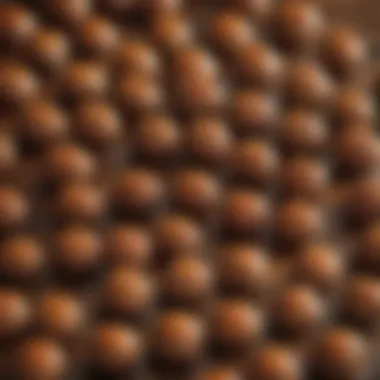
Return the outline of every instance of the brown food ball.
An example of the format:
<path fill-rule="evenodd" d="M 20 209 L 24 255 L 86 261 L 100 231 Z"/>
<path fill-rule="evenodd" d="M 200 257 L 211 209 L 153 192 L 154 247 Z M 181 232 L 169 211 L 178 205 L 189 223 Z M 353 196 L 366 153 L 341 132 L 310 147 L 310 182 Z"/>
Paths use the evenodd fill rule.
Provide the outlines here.
<path fill-rule="evenodd" d="M 256 38 L 256 34 L 250 22 L 243 16 L 237 13 L 229 12 L 224 11 L 216 14 L 208 23 L 208 32 L 211 42 L 224 53 L 233 53 L 238 51 L 246 46 Z"/>
<path fill-rule="evenodd" d="M 35 145 L 38 147 L 45 147 L 57 142 L 65 138 L 69 129 L 68 121 L 63 111 L 55 104 L 48 102 L 39 100 L 35 100 L 26 105 L 20 117 L 20 132 L 26 143 Z"/>
<path fill-rule="evenodd" d="M 25 222 L 28 217 L 29 213 L 29 205 L 27 200 L 24 195 L 18 189 L 8 186 L 4 185 L 0 187 L 0 230 L 4 231 L 4 230 L 16 228 L 21 226 Z"/>
<path fill-rule="evenodd" d="M 158 255 L 166 261 L 166 259 L 170 259 L 179 255 L 185 255 L 200 252 L 204 245 L 204 236 L 200 225 L 191 219 L 181 214 L 168 214 L 157 219 L 153 227 L 153 232 L 155 245 Z"/>
<path fill-rule="evenodd" d="M 320 341 L 315 348 L 312 360 L 313 368 L 313 372 L 318 379 L 325 380 L 350 380 L 359 379 L 367 372 L 369 356 L 369 348 L 367 343 L 362 336 L 349 329 L 341 328 L 337 328 L 329 330 L 323 335 Z"/>
<path fill-rule="evenodd" d="M 312 201 L 322 201 L 325 197 L 330 184 L 329 177 L 329 169 L 327 164 L 319 160 L 299 157 L 286 160 L 281 169 L 281 189 L 284 197 L 288 197 L 301 198 Z"/>
<path fill-rule="evenodd" d="M 273 132 L 279 115 L 279 107 L 277 101 L 270 95 L 257 91 L 245 90 L 235 94 L 232 100 L 231 107 L 231 119 L 234 126 L 239 134 L 249 135 L 254 134 L 267 134 Z"/>
<path fill-rule="evenodd" d="M 192 121 L 189 126 L 186 138 L 186 147 L 191 159 L 204 165 L 221 166 L 228 161 L 233 145 L 233 137 L 231 132 L 227 125 L 220 119 L 209 117 L 199 117 Z"/>
<path fill-rule="evenodd" d="M 319 114 L 305 110 L 300 109 L 296 109 L 290 111 L 285 115 L 278 128 L 279 132 L 279 139 L 282 146 L 286 153 L 295 154 L 302 153 L 300 154 L 312 155 L 327 149 L 328 146 L 329 132 L 327 124 L 323 118 Z"/>
<path fill-rule="evenodd" d="M 175 178 L 172 191 L 172 198 L 174 203 L 178 208 L 195 213 L 195 214 L 208 217 L 213 215 L 220 203 L 222 190 L 218 179 L 211 174 L 203 170 L 195 169 L 186 169 L 179 172 Z"/>
<path fill-rule="evenodd" d="M 144 116 L 137 125 L 134 144 L 137 151 L 142 157 L 152 160 L 153 163 L 163 159 L 167 160 L 171 159 L 180 153 L 182 144 L 182 135 L 179 126 L 176 121 L 172 118 L 164 116 Z"/>
<path fill-rule="evenodd" d="M 113 314 L 125 317 L 138 317 L 140 318 L 146 316 L 150 310 L 154 300 L 154 289 L 151 278 L 147 275 L 134 269 L 122 268 L 110 271 L 104 281 L 103 288 L 103 305 L 106 311 Z"/>
<path fill-rule="evenodd" d="M 51 149 L 47 153 L 45 160 L 46 170 L 46 176 L 54 181 L 62 183 L 81 181 L 90 179 L 95 175 L 96 167 L 96 163 L 91 153 L 78 145 L 69 143 L 64 143 Z"/>
<path fill-rule="evenodd" d="M 322 48 L 323 56 L 324 61 L 332 72 L 341 76 L 345 77 L 356 74 L 362 67 L 367 58 L 367 47 L 363 39 L 360 38 L 354 31 L 342 26 L 335 26 L 325 38 L 325 41 Z"/>
<path fill-rule="evenodd" d="M 242 380 L 242 378 L 237 370 L 231 367 L 229 367 L 225 365 L 216 365 L 218 366 L 213 366 L 202 371 L 197 379 L 198 380 Z"/>
<path fill-rule="evenodd" d="M 123 372 L 133 368 L 138 364 L 142 356 L 144 347 L 142 340 L 138 332 L 130 327 L 121 324 L 113 323 L 105 323 L 98 326 L 94 333 L 92 347 L 92 364 L 96 367 L 108 372 Z"/>
<path fill-rule="evenodd" d="M 151 35 L 153 39 L 161 48 L 171 50 L 190 44 L 193 39 L 193 31 L 189 22 L 179 13 L 163 13 L 155 16 L 152 21 L 151 30 Z"/>
<path fill-rule="evenodd" d="M 142 74 L 132 74 L 128 73 L 121 77 L 118 84 L 117 99 L 121 107 L 125 107 L 134 111 L 146 111 L 159 110 L 163 107 L 165 100 L 163 90 L 158 82 Z"/>
<path fill-rule="evenodd" d="M 18 47 L 22 44 L 28 43 L 28 40 L 35 30 L 37 25 L 37 21 L 33 14 L 29 10 L 22 7 L 17 4 L 8 3 L 8 4 L 0 4 L 0 43 L 2 44 L 2 48 L 11 48 Z"/>
<path fill-rule="evenodd" d="M 153 247 L 150 234 L 145 228 L 133 225 L 116 225 L 109 230 L 106 237 L 105 248 L 107 253 L 107 257 L 113 266 L 120 267 L 122 266 L 134 268 L 141 268 L 145 267 L 150 263 Z"/>
<path fill-rule="evenodd" d="M 364 230 L 359 239 L 359 254 L 357 258 L 357 264 L 367 270 L 376 273 L 380 273 L 380 224 L 374 223 Z"/>
<path fill-rule="evenodd" d="M 237 243 L 221 247 L 221 251 L 217 253 L 219 257 L 217 264 L 217 272 L 219 286 L 223 292 L 239 295 L 246 295 L 260 297 L 268 295 L 273 278 L 272 273 L 271 261 L 266 252 L 264 252 L 260 247 Z"/>
<path fill-rule="evenodd" d="M 125 211 L 132 212 L 140 215 L 145 214 L 150 214 L 153 210 L 162 205 L 165 194 L 164 184 L 161 179 L 156 173 L 144 168 L 134 167 L 122 174 L 115 187 L 113 198 L 114 204 L 116 207 Z"/>
<path fill-rule="evenodd" d="M 342 282 L 345 274 L 345 262 L 334 247 L 325 244 L 317 243 L 309 246 L 301 250 L 296 259 L 295 262 L 294 276 L 296 280 L 307 284 L 314 287 L 323 293 L 327 292 L 328 293 L 338 289 Z"/>
<path fill-rule="evenodd" d="M 0 174 L 2 175 L 6 173 L 11 173 L 16 166 L 19 160 L 19 153 L 17 145 L 13 137 L 9 134 L 5 132 L 0 132 Z"/>
<path fill-rule="evenodd" d="M 191 314 L 180 311 L 170 310 L 159 317 L 153 330 L 152 335 L 151 347 L 153 355 L 163 361 L 178 364 L 183 364 L 192 363 L 202 356 L 204 341 L 204 330 L 202 322 L 198 317 Z"/>
<path fill-rule="evenodd" d="M 312 51 L 319 45 L 322 35 L 324 27 L 324 21 L 322 16 L 318 7 L 311 3 L 297 0 L 291 0 L 283 3 L 277 10 L 274 19 L 274 26 L 276 31 L 276 35 L 282 46 L 289 50 L 297 52 Z"/>
<path fill-rule="evenodd" d="M 339 90 L 335 97 L 335 100 L 332 106 L 332 116 L 338 128 L 343 127 L 344 128 L 347 124 L 351 125 L 354 124 L 369 124 L 373 121 L 375 114 L 375 107 L 374 100 L 369 92 L 363 89 L 350 86 L 345 86 Z"/>
<path fill-rule="evenodd" d="M 25 66 L 15 63 L 2 63 L 0 66 L 0 105 L 19 105 L 37 96 L 39 85 L 37 78 Z"/>
<path fill-rule="evenodd" d="M 145 40 L 133 39 L 127 39 L 118 49 L 116 55 L 115 64 L 118 70 L 122 73 L 134 73 L 152 78 L 158 78 L 162 70 L 160 57 L 154 46 Z"/>
<path fill-rule="evenodd" d="M 227 231 L 239 235 L 250 235 L 261 232 L 267 231 L 271 224 L 272 216 L 272 205 L 269 199 L 263 194 L 244 189 L 235 189 L 227 193 L 227 197 L 225 201 L 224 208 L 222 215 L 222 224 Z"/>
<path fill-rule="evenodd" d="M 248 380 L 296 380 L 301 379 L 303 375 L 302 366 L 298 356 L 287 347 L 274 343 L 269 343 L 258 350 L 248 362 L 246 375 Z"/>
<path fill-rule="evenodd" d="M 243 80 L 264 88 L 271 88 L 276 87 L 280 84 L 284 74 L 284 66 L 281 58 L 278 53 L 265 44 L 257 42 L 258 43 L 251 44 L 241 51 L 241 52 L 237 57 L 237 70 Z"/>
<path fill-rule="evenodd" d="M 103 66 L 96 62 L 88 61 L 73 61 L 66 71 L 62 81 L 62 93 L 71 100 L 74 100 L 90 98 L 96 98 L 105 95 L 109 87 L 109 81 L 108 74 Z"/>
<path fill-rule="evenodd" d="M 84 327 L 85 321 L 85 307 L 81 304 L 79 300 L 67 293 L 60 291 L 50 291 L 41 298 L 37 304 L 36 313 L 37 323 L 40 329 L 45 332 L 61 338 L 75 337 Z"/>
<path fill-rule="evenodd" d="M 329 105 L 334 93 L 334 87 L 331 79 L 321 66 L 312 61 L 305 60 L 297 62 L 290 66 L 290 70 L 287 79 L 285 95 L 290 104 L 298 106 L 300 105 L 312 108 L 320 108 Z"/>
<path fill-rule="evenodd" d="M 344 298 L 342 310 L 342 316 L 344 320 L 360 328 L 369 329 L 370 331 L 375 329 L 379 324 L 378 316 L 380 312 L 380 282 L 377 277 L 367 276 L 357 276 L 350 280 Z"/>
<path fill-rule="evenodd" d="M 266 21 L 271 14 L 273 8 L 274 8 L 272 0 L 225 0 L 226 4 L 234 7 L 238 10 L 243 12 L 250 17 L 252 17 L 255 21 L 260 23 Z"/>
<path fill-rule="evenodd" d="M 30 338 L 22 343 L 18 348 L 16 352 L 15 360 L 17 364 L 17 368 L 21 378 L 31 380 L 49 380 L 62 378 L 68 370 L 68 358 L 62 347 L 54 341 L 47 338 Z"/>
<path fill-rule="evenodd" d="M 58 267 L 63 270 L 73 274 L 79 274 L 86 273 L 93 270 L 99 265 L 102 257 L 102 245 L 99 236 L 93 231 L 85 227 L 73 225 L 61 229 L 57 234 L 54 241 L 54 260 Z"/>
<path fill-rule="evenodd" d="M 319 297 L 317 293 L 307 286 L 303 285 L 290 285 L 282 291 L 279 299 L 276 304 L 272 320 L 272 326 L 276 334 L 285 339 L 295 340 L 308 338 L 319 332 L 320 329 L 325 321 L 326 315 L 326 308 L 323 300 Z"/>
<path fill-rule="evenodd" d="M 115 50 L 119 42 L 119 34 L 115 24 L 105 18 L 98 16 L 90 16 L 79 25 L 76 35 L 76 42 L 78 46 L 91 56 L 99 58 L 108 58 Z"/>
<path fill-rule="evenodd" d="M 55 200 L 56 212 L 59 218 L 69 222 L 96 222 L 101 220 L 106 211 L 106 206 L 103 192 L 99 188 L 89 184 L 79 183 L 72 183 L 60 188 Z"/>
<path fill-rule="evenodd" d="M 107 147 L 118 140 L 122 134 L 122 122 L 121 115 L 108 103 L 101 101 L 89 101 L 80 105 L 76 111 L 74 118 L 74 131 L 83 142 L 95 147 Z"/>
<path fill-rule="evenodd" d="M 164 272 L 162 277 L 161 290 L 163 298 L 173 304 L 180 306 L 187 306 L 200 305 L 209 300 L 213 290 L 213 276 L 210 268 L 207 263 L 197 258 L 182 257 L 172 261 Z"/>
<path fill-rule="evenodd" d="M 275 181 L 280 168 L 280 159 L 273 145 L 262 140 L 244 139 L 237 145 L 236 145 L 232 159 L 232 170 L 233 174 L 238 179 L 263 186 L 271 185 Z"/>
<path fill-rule="evenodd" d="M 325 231 L 325 220 L 323 211 L 318 207 L 308 202 L 297 199 L 283 202 L 278 211 L 277 210 L 276 230 L 278 239 L 291 245 L 302 245 L 313 241 L 322 236 Z"/>
<path fill-rule="evenodd" d="M 3 338 L 11 337 L 23 331 L 30 324 L 32 316 L 32 310 L 28 299 L 22 294 L 16 291 L 3 287 L 0 291 L 0 339 Z"/>
<path fill-rule="evenodd" d="M 0 277 L 8 278 L 19 281 L 32 279 L 34 280 L 40 276 L 46 267 L 46 254 L 43 246 L 37 239 L 32 236 L 26 235 L 15 235 L 4 240 L 0 246 Z"/>
<path fill-rule="evenodd" d="M 54 29 L 49 29 L 45 28 L 38 31 L 33 37 L 27 49 L 27 58 L 37 69 L 41 69 L 49 74 L 53 74 L 61 72 L 68 64 L 71 56 L 71 45 L 65 35 L 59 31 Z"/>
<path fill-rule="evenodd" d="M 353 126 L 342 131 L 336 138 L 333 152 L 336 163 L 338 169 L 345 173 L 362 175 L 366 172 L 370 172 L 377 169 L 378 165 L 380 162 L 380 141 L 378 135 L 370 129 Z"/>
<path fill-rule="evenodd" d="M 220 348 L 231 352 L 239 352 L 246 351 L 260 340 L 264 330 L 264 321 L 263 316 L 260 310 L 253 306 L 248 302 L 237 299 L 224 299 L 218 304 L 213 311 L 210 324 L 210 329 L 211 339 L 218 349 Z"/>

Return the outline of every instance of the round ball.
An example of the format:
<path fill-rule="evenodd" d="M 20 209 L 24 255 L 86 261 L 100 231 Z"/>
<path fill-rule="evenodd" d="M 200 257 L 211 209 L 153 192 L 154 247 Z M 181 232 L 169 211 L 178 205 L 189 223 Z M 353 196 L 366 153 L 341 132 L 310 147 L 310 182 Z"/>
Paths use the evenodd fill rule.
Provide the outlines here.
<path fill-rule="evenodd" d="M 16 166 L 19 160 L 19 150 L 15 140 L 11 135 L 5 132 L 0 132 L 0 174 L 11 173 Z"/>
<path fill-rule="evenodd" d="M 240 374 L 235 368 L 224 365 L 217 365 L 209 368 L 204 369 L 199 375 L 200 376 L 195 379 L 200 380 L 242 380 L 242 378 Z"/>
<path fill-rule="evenodd" d="M 29 213 L 29 205 L 27 200 L 24 195 L 18 189 L 8 186 L 4 185 L 0 187 L 0 230 L 4 230 L 13 229 L 19 227 L 25 223 L 28 217 Z"/>
<path fill-rule="evenodd" d="M 377 223 L 373 223 L 364 230 L 359 238 L 359 254 L 357 258 L 357 264 L 361 267 L 369 271 L 376 273 L 380 273 L 380 225 Z"/>

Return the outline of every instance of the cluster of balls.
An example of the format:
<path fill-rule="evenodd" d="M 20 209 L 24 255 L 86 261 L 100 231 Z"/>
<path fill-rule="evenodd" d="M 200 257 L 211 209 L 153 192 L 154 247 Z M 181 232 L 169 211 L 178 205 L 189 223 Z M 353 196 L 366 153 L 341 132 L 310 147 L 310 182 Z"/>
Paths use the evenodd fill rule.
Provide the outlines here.
<path fill-rule="evenodd" d="M 371 87 L 359 79 L 371 58 L 362 39 L 348 28 L 328 24 L 315 5 L 299 0 L 197 0 L 27 0 L 0 4 L 0 377 L 29 380 L 90 379 L 175 379 L 218 380 L 360 380 L 374 375 L 378 328 L 380 320 L 380 177 L 375 177 L 380 164 L 380 149 Z"/>

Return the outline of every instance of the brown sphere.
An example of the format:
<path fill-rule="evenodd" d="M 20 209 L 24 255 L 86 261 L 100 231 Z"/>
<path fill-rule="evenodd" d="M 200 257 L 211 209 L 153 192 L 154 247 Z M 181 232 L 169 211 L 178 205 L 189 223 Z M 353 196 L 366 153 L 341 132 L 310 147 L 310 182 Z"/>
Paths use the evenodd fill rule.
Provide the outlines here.
<path fill-rule="evenodd" d="M 101 189 L 90 184 L 78 183 L 71 183 L 60 188 L 55 200 L 56 212 L 59 219 L 69 222 L 95 222 L 100 221 L 105 214 L 106 210 L 104 195 Z"/>
<path fill-rule="evenodd" d="M 359 238 L 359 254 L 357 258 L 357 265 L 368 271 L 372 272 L 377 274 L 380 273 L 380 224 L 376 222 L 366 228 L 363 232 Z"/>
<path fill-rule="evenodd" d="M 11 173 L 16 166 L 19 160 L 19 150 L 15 140 L 12 135 L 6 132 L 0 132 L 0 175 L 7 173 Z"/>
<path fill-rule="evenodd" d="M 42 331 L 57 337 L 62 338 L 74 337 L 85 327 L 85 309 L 78 299 L 67 293 L 62 291 L 51 291 L 46 294 L 38 301 L 36 309 L 36 320 L 39 327 Z"/>
<path fill-rule="evenodd" d="M 109 80 L 108 75 L 104 67 L 98 63 L 89 61 L 73 61 L 66 71 L 62 81 L 62 88 L 63 94 L 71 100 L 74 100 L 98 97 L 105 95 L 109 87 Z"/>
<path fill-rule="evenodd" d="M 290 154 L 300 153 L 310 155 L 326 150 L 328 146 L 329 133 L 327 123 L 319 114 L 305 110 L 299 109 L 295 109 L 290 111 L 285 115 L 278 128 L 280 143 L 285 153 Z"/>
<path fill-rule="evenodd" d="M 135 167 L 123 173 L 117 183 L 114 190 L 113 199 L 115 207 L 124 211 L 132 212 L 136 214 L 149 214 L 162 204 L 165 194 L 164 185 L 161 178 L 156 173 L 144 168 Z"/>
<path fill-rule="evenodd" d="M 277 212 L 276 229 L 278 239 L 291 245 L 301 245 L 315 240 L 322 236 L 325 230 L 325 221 L 324 214 L 320 208 L 308 202 L 296 199 L 294 200 L 287 201 L 280 206 Z"/>
<path fill-rule="evenodd" d="M 32 311 L 30 303 L 27 297 L 16 291 L 3 287 L 0 291 L 0 339 L 10 337 L 22 332 L 27 328 L 31 321 L 32 315 Z"/>
<path fill-rule="evenodd" d="M 282 338 L 293 340 L 303 339 L 308 338 L 319 332 L 326 318 L 326 312 L 324 302 L 317 293 L 307 286 L 303 285 L 291 285 L 284 289 L 276 303 L 272 321 L 272 327 L 277 335 Z"/>
<path fill-rule="evenodd" d="M 218 250 L 218 254 L 217 273 L 219 287 L 224 292 L 230 294 L 255 296 L 260 298 L 266 296 L 272 284 L 273 276 L 272 272 L 271 261 L 266 252 L 261 249 L 260 247 L 237 243 L 223 246 Z"/>
<path fill-rule="evenodd" d="M 184 364 L 191 363 L 200 358 L 203 350 L 204 340 L 204 330 L 202 322 L 198 317 L 191 314 L 180 311 L 170 310 L 160 316 L 157 320 L 152 332 L 151 345 L 152 352 L 154 356 L 163 361 L 178 364 Z"/>
<path fill-rule="evenodd" d="M 364 40 L 353 31 L 343 26 L 337 26 L 332 29 L 326 37 L 322 49 L 323 60 L 332 72 L 341 76 L 345 77 L 356 74 L 361 69 L 367 58 L 367 48 Z"/>
<path fill-rule="evenodd" d="M 237 69 L 239 74 L 243 80 L 258 86 L 265 88 L 272 88 L 278 86 L 281 82 L 284 72 L 284 65 L 280 57 L 275 51 L 265 44 L 257 42 L 258 43 L 251 44 L 241 51 L 241 53 L 237 55 Z"/>
<path fill-rule="evenodd" d="M 122 122 L 121 115 L 108 103 L 101 101 L 88 101 L 90 102 L 85 102 L 79 106 L 74 115 L 74 133 L 85 143 L 94 147 L 107 147 L 118 140 L 122 134 Z"/>
<path fill-rule="evenodd" d="M 286 160 L 281 169 L 281 189 L 283 196 L 287 197 L 302 198 L 308 200 L 322 201 L 326 195 L 330 183 L 329 180 L 329 169 L 327 163 L 314 159 L 300 157 Z"/>
<path fill-rule="evenodd" d="M 298 52 L 313 51 L 319 43 L 324 29 L 324 20 L 318 8 L 313 3 L 296 0 L 291 0 L 283 3 L 277 10 L 274 18 L 276 33 L 276 35 L 282 46 L 289 50 Z"/>
<path fill-rule="evenodd" d="M 272 0 L 224 0 L 224 3 L 235 8 L 239 11 L 241 11 L 257 22 L 261 23 L 266 22 L 271 14 L 273 8 L 274 8 Z"/>
<path fill-rule="evenodd" d="M 218 179 L 211 174 L 203 170 L 195 169 L 186 169 L 179 172 L 175 177 L 172 192 L 172 198 L 175 205 L 179 208 L 199 215 L 208 217 L 213 215 L 220 203 L 222 190 Z"/>
<path fill-rule="evenodd" d="M 227 194 L 222 215 L 222 224 L 227 231 L 239 235 L 250 235 L 261 232 L 267 231 L 270 226 L 272 218 L 272 205 L 269 199 L 263 194 L 244 189 L 235 189 L 227 193 Z"/>
<path fill-rule="evenodd" d="M 188 154 L 193 161 L 206 165 L 216 166 L 218 167 L 226 163 L 232 151 L 233 143 L 233 136 L 228 126 L 220 119 L 209 117 L 199 117 L 192 121 L 188 127 L 188 131 L 186 137 L 186 146 Z"/>
<path fill-rule="evenodd" d="M 49 29 L 45 28 L 38 31 L 33 37 L 27 49 L 27 58 L 30 63 L 38 69 L 42 70 L 44 73 L 53 74 L 61 72 L 68 65 L 71 55 L 71 45 L 65 35 L 56 29 Z"/>
<path fill-rule="evenodd" d="M 338 128 L 343 128 L 347 125 L 358 124 L 369 124 L 374 120 L 375 114 L 375 107 L 374 100 L 369 92 L 363 89 L 350 86 L 346 86 L 341 88 L 336 95 L 335 100 L 332 106 L 332 114 L 333 120 L 337 125 Z"/>
<path fill-rule="evenodd" d="M 332 81 L 326 72 L 324 72 L 323 67 L 312 61 L 305 60 L 303 61 L 297 62 L 290 66 L 290 71 L 287 78 L 286 89 L 286 96 L 290 104 L 298 106 L 304 106 L 312 108 L 319 108 L 327 106 L 332 99 L 334 90 Z"/>
<path fill-rule="evenodd" d="M 175 12 L 173 13 L 163 13 L 155 16 L 152 22 L 151 29 L 151 35 L 153 39 L 161 48 L 171 50 L 187 45 L 193 41 L 193 31 L 189 22 L 180 14 Z"/>
<path fill-rule="evenodd" d="M 275 181 L 280 169 L 280 159 L 276 151 L 276 147 L 269 143 L 263 140 L 245 139 L 235 146 L 234 153 L 232 157 L 232 173 L 237 179 L 263 186 L 271 185 Z"/>
<path fill-rule="evenodd" d="M 92 353 L 91 360 L 92 365 L 106 372 L 123 372 L 136 366 L 139 362 L 142 356 L 144 347 L 139 333 L 130 327 L 116 323 L 103 323 L 96 328 L 93 335 L 91 349 Z"/>
<path fill-rule="evenodd" d="M 238 352 L 245 351 L 257 343 L 261 339 L 264 329 L 264 323 L 263 316 L 260 310 L 253 306 L 248 302 L 237 299 L 224 299 L 217 304 L 211 317 L 210 328 L 211 339 L 218 349 L 229 351 L 233 354 L 233 351 Z"/>
<path fill-rule="evenodd" d="M 133 74 L 127 73 L 121 77 L 118 83 L 117 96 L 117 100 L 120 106 L 135 111 L 148 111 L 159 110 L 163 107 L 165 99 L 164 98 L 163 90 L 158 82 L 142 74 Z"/>
<path fill-rule="evenodd" d="M 240 374 L 235 368 L 224 365 L 216 365 L 210 367 L 203 370 L 196 379 L 199 380 L 242 380 L 242 378 Z"/>
<path fill-rule="evenodd" d="M 139 122 L 136 128 L 134 146 L 138 154 L 147 159 L 151 160 L 153 163 L 162 160 L 170 160 L 180 153 L 182 145 L 182 134 L 178 124 L 175 119 L 165 116 L 144 116 Z"/>
<path fill-rule="evenodd" d="M 380 312 L 380 282 L 377 277 L 361 275 L 363 276 L 357 276 L 350 280 L 344 296 L 342 311 L 342 316 L 344 320 L 357 327 L 366 329 L 373 331 L 379 325 L 378 316 Z"/>
<path fill-rule="evenodd" d="M 313 354 L 312 361 L 313 372 L 318 379 L 325 380 L 353 380 L 360 379 L 366 373 L 368 368 L 369 352 L 368 344 L 364 338 L 352 330 L 344 328 L 336 328 L 328 331 L 323 335 L 316 347 Z"/>
<path fill-rule="evenodd" d="M 162 277 L 161 287 L 161 291 L 163 298 L 172 304 L 180 306 L 187 306 L 200 305 L 207 301 L 212 294 L 213 288 L 213 276 L 208 264 L 197 258 L 187 257 L 181 257 L 170 262 Z"/>
<path fill-rule="evenodd" d="M 28 217 L 29 213 L 29 205 L 27 200 L 24 195 L 18 189 L 8 186 L 0 186 L 0 230 L 4 230 L 11 229 L 19 227 L 25 223 Z"/>
<path fill-rule="evenodd" d="M 342 131 L 337 137 L 333 149 L 334 156 L 338 170 L 350 174 L 359 174 L 361 175 L 376 170 L 380 162 L 380 141 L 378 135 L 373 130 L 357 126 L 353 126 Z"/>
<path fill-rule="evenodd" d="M 96 169 L 96 163 L 91 153 L 78 145 L 69 143 L 65 143 L 50 149 L 47 153 L 45 160 L 46 170 L 46 176 L 56 182 L 64 183 L 87 180 L 94 176 Z"/>
<path fill-rule="evenodd" d="M 104 281 L 103 288 L 103 306 L 108 313 L 125 317 L 145 317 L 150 310 L 154 300 L 154 290 L 151 278 L 147 275 L 134 269 L 122 268 L 112 270 L 108 273 Z"/>
<path fill-rule="evenodd" d="M 38 147 L 45 147 L 55 143 L 65 138 L 69 129 L 68 121 L 63 111 L 55 104 L 48 102 L 39 100 L 35 100 L 25 106 L 20 117 L 20 132 L 22 137 L 26 143 L 34 145 Z"/>
<path fill-rule="evenodd" d="M 16 4 L 8 3 L 10 4 L 0 4 L 0 42 L 4 48 L 13 48 L 28 43 L 29 38 L 34 32 L 37 25 L 37 21 L 32 12 Z"/>
<path fill-rule="evenodd" d="M 45 268 L 46 270 L 46 254 L 43 246 L 37 239 L 32 236 L 26 235 L 14 235 L 4 240 L 0 246 L 0 277 L 9 278 L 13 280 L 20 281 L 39 278 Z"/>
<path fill-rule="evenodd" d="M 328 293 L 338 289 L 344 279 L 345 271 L 345 263 L 343 259 L 339 254 L 333 247 L 326 244 L 316 243 L 317 244 L 312 244 L 300 251 L 295 262 L 294 277 L 297 281 L 305 283 L 315 288 L 323 293 L 327 292 Z"/>
<path fill-rule="evenodd" d="M 248 19 L 238 13 L 228 12 L 219 12 L 209 21 L 208 30 L 209 38 L 214 45 L 224 53 L 234 53 L 245 47 L 256 38 L 256 33 Z"/>
<path fill-rule="evenodd" d="M 258 350 L 248 361 L 246 375 L 247 380 L 297 380 L 302 378 L 302 366 L 298 356 L 287 347 L 274 343 L 268 343 Z"/>
<path fill-rule="evenodd" d="M 118 45 L 119 39 L 119 34 L 117 29 L 114 24 L 105 18 L 97 16 L 91 16 L 85 20 L 80 24 L 76 33 L 76 42 L 79 48 L 86 52 L 89 55 L 96 58 L 108 58 L 115 50 Z"/>
<path fill-rule="evenodd" d="M 113 266 L 122 267 L 141 268 L 145 267 L 150 263 L 152 254 L 153 246 L 150 234 L 145 228 L 135 225 L 114 225 L 108 232 L 105 241 L 105 248 L 107 255 L 107 257 Z"/>
<path fill-rule="evenodd" d="M 54 259 L 57 266 L 64 271 L 74 274 L 79 274 L 86 273 L 93 270 L 99 265 L 102 257 L 102 248 L 99 236 L 93 231 L 85 227 L 73 225 L 61 229 L 57 234 L 54 240 L 53 247 L 55 256 Z"/>
<path fill-rule="evenodd" d="M 127 72 L 139 74 L 152 78 L 157 78 L 161 73 L 161 60 L 154 46 L 145 40 L 135 39 L 128 39 L 121 44 L 116 53 L 115 64 L 116 67 L 122 74 Z"/>
<path fill-rule="evenodd" d="M 38 96 L 39 84 L 37 78 L 26 67 L 16 63 L 1 63 L 0 68 L 0 104 L 9 105 L 18 105 L 33 98 Z"/>
<path fill-rule="evenodd" d="M 267 134 L 273 132 L 279 115 L 279 109 L 278 104 L 272 96 L 258 91 L 245 90 L 234 94 L 231 105 L 231 120 L 238 133 L 243 135 L 262 134 Z"/>
<path fill-rule="evenodd" d="M 204 236 L 200 225 L 191 219 L 181 214 L 168 214 L 157 219 L 153 227 L 153 232 L 156 250 L 160 257 L 165 260 L 170 259 L 179 255 L 197 254 L 201 251 L 204 245 Z"/>

